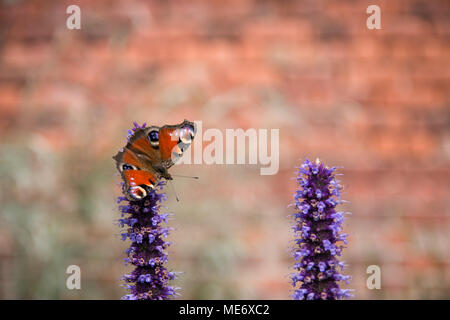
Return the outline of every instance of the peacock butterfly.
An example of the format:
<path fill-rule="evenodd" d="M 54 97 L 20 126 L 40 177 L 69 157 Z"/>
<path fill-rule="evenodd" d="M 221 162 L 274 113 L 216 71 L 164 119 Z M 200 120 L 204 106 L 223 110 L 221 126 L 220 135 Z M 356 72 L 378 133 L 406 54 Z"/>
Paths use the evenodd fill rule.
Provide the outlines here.
<path fill-rule="evenodd" d="M 168 173 L 168 169 L 180 158 L 185 150 L 189 147 L 196 132 L 196 127 L 194 123 L 185 119 L 181 124 L 173 125 L 166 125 L 162 127 L 153 126 L 135 128 L 125 147 L 113 157 L 124 182 L 124 192 L 129 200 L 140 200 L 146 197 L 150 189 L 153 189 L 160 179 L 172 180 L 172 176 Z"/>

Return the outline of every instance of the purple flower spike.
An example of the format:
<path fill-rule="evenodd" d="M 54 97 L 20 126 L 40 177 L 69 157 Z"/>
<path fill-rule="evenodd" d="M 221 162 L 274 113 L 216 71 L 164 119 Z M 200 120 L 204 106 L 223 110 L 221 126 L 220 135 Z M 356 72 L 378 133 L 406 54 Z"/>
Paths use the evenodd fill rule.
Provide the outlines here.
<path fill-rule="evenodd" d="M 140 200 L 132 201 L 123 196 L 118 198 L 119 208 L 121 212 L 121 218 L 117 223 L 124 229 L 121 235 L 122 240 L 131 240 L 131 245 L 125 252 L 128 258 L 125 258 L 125 264 L 133 264 L 134 270 L 129 274 L 125 274 L 122 279 L 125 283 L 125 287 L 129 290 L 129 294 L 125 295 L 122 299 L 127 300 L 164 300 L 169 299 L 177 295 L 178 288 L 169 285 L 169 281 L 174 279 L 176 273 L 168 270 L 165 265 L 168 260 L 166 250 L 170 243 L 164 239 L 169 235 L 170 228 L 161 226 L 163 223 L 167 223 L 168 214 L 159 212 L 161 207 L 160 203 L 166 199 L 165 194 L 161 191 L 165 182 L 161 181 L 156 185 L 154 189 L 148 190 L 147 196 Z M 140 126 L 135 123 L 133 131 L 146 125 Z"/>
<path fill-rule="evenodd" d="M 335 172 L 337 168 L 330 168 L 322 164 L 318 159 L 313 163 L 307 159 L 298 169 L 297 181 L 300 189 L 295 193 L 295 224 L 293 228 L 295 235 L 295 246 L 292 250 L 292 255 L 296 261 L 294 266 L 295 272 L 291 274 L 291 279 L 294 290 L 292 297 L 296 300 L 333 300 L 353 297 L 350 289 L 340 289 L 339 284 L 340 280 L 348 283 L 350 277 L 342 274 L 337 269 L 342 270 L 345 263 L 338 260 L 344 247 L 341 243 L 346 242 L 346 234 L 341 234 L 341 225 L 344 220 L 344 212 L 339 212 L 334 209 L 340 202 L 340 192 L 342 188 L 337 181 Z"/>

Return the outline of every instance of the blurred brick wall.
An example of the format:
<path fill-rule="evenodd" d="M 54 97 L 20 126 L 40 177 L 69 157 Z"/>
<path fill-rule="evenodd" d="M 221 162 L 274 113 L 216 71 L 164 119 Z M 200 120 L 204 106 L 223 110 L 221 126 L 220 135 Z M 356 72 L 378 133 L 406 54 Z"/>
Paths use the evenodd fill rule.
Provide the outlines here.
<path fill-rule="evenodd" d="M 280 128 L 280 172 L 274 176 L 261 176 L 255 166 L 185 166 L 172 169 L 181 174 L 200 175 L 200 182 L 176 182 L 182 203 L 175 203 L 170 196 L 168 206 L 175 214 L 171 263 L 176 270 L 186 271 L 179 281 L 184 298 L 289 298 L 287 245 L 290 238 L 287 206 L 294 190 L 293 169 L 304 157 L 318 157 L 330 164 L 344 166 L 345 198 L 352 202 L 344 208 L 353 212 L 346 226 L 351 241 L 345 253 L 357 298 L 450 298 L 449 182 L 450 128 L 450 2 L 445 0 L 351 1 L 249 1 L 32 1 L 2 0 L 0 10 L 0 181 L 2 209 L 0 229 L 0 298 L 118 298 L 123 292 L 117 281 L 124 269 L 120 262 L 125 245 L 119 241 L 113 220 L 118 218 L 112 193 L 119 194 L 118 179 L 110 157 L 122 146 L 125 133 L 133 120 L 161 125 L 185 119 L 202 120 L 204 128 Z M 83 291 L 71 292 L 64 289 L 65 266 L 78 263 L 83 269 Z M 382 291 L 365 289 L 365 268 L 372 263 L 382 266 Z M 381 6 L 382 30 L 367 30 L 365 10 L 370 3 Z M 82 12 L 82 30 L 67 30 L 65 8 L 78 3 Z"/>

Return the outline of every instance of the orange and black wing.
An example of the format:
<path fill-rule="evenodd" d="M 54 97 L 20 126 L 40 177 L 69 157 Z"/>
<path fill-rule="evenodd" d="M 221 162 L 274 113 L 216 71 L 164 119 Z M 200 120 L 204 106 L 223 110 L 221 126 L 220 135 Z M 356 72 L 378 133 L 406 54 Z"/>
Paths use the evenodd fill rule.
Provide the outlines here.
<path fill-rule="evenodd" d="M 164 126 L 159 129 L 159 147 L 161 159 L 163 164 L 165 168 L 169 168 L 182 156 L 184 151 L 189 147 L 195 135 L 196 131 L 196 127 L 194 123 L 184 119 L 184 122 L 180 124 L 176 125 L 168 125 Z"/>
<path fill-rule="evenodd" d="M 155 161 L 159 158 L 158 151 L 154 149 L 147 138 L 146 133 L 144 129 L 138 129 L 130 138 L 123 150 L 113 157 L 116 161 L 117 168 L 121 174 L 124 184 L 124 190 L 127 196 L 131 200 L 139 200 L 145 197 L 148 192 L 148 188 L 153 188 L 159 179 L 159 175 L 152 168 L 151 163 Z"/>

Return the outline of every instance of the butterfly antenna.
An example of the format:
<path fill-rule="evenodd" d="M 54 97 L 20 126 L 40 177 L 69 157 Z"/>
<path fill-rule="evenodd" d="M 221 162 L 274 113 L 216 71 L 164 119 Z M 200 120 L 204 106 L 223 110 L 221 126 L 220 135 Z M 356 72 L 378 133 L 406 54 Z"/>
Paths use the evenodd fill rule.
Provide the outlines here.
<path fill-rule="evenodd" d="M 174 186 L 171 180 L 168 180 L 170 186 L 174 194 L 177 201 L 178 203 L 179 201 L 179 199 Z"/>
<path fill-rule="evenodd" d="M 176 175 L 172 174 L 172 176 L 177 177 L 184 178 L 199 179 L 199 177 L 197 176 L 192 176 Z"/>

